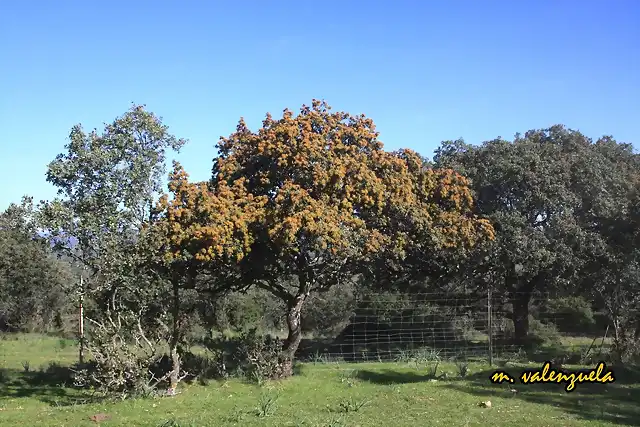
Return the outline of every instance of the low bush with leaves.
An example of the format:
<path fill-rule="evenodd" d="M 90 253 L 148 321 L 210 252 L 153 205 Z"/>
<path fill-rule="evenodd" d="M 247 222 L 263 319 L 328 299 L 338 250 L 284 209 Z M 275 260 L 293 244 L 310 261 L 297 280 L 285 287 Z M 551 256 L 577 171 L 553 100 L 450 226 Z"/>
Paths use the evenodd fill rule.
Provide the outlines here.
<path fill-rule="evenodd" d="M 581 296 L 569 296 L 571 297 L 551 298 L 546 302 L 546 306 L 544 312 L 539 317 L 543 322 L 555 324 L 560 332 L 578 335 L 592 332 L 596 324 L 595 314 L 592 308 L 592 302 Z"/>
<path fill-rule="evenodd" d="M 530 316 L 529 321 L 529 329 L 530 339 L 533 343 L 540 344 L 553 344 L 557 345 L 561 344 L 561 335 L 556 326 L 551 323 L 544 323 Z"/>
<path fill-rule="evenodd" d="M 369 402 L 366 400 L 357 400 L 353 397 L 339 403 L 339 411 L 346 413 L 353 412 L 357 412 L 367 405 Z"/>
<path fill-rule="evenodd" d="M 152 395 L 160 385 L 164 385 L 170 373 L 161 367 L 164 354 L 161 350 L 163 344 L 157 333 L 155 339 L 148 338 L 138 320 L 131 312 L 130 316 L 119 316 L 117 321 L 100 323 L 93 321 L 93 328 L 91 336 L 87 341 L 87 349 L 91 357 L 91 361 L 78 368 L 74 377 L 75 386 L 91 389 L 104 396 L 121 398 Z"/>
<path fill-rule="evenodd" d="M 268 335 L 259 335 L 255 328 L 241 334 L 237 339 L 237 346 L 233 356 L 233 360 L 240 371 L 250 379 L 259 380 L 280 378 L 282 372 L 282 363 L 281 354 L 283 346 L 281 340 L 275 337 Z"/>
<path fill-rule="evenodd" d="M 275 412 L 276 408 L 276 401 L 278 400 L 278 396 L 276 395 L 266 393 L 261 395 L 258 403 L 257 412 L 257 416 L 261 418 L 267 417 L 271 415 Z"/>

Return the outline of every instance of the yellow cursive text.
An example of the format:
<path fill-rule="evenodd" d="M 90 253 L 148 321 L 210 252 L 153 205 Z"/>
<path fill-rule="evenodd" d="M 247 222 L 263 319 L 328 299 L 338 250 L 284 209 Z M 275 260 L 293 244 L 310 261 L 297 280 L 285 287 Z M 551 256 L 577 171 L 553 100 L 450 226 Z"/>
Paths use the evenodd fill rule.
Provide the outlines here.
<path fill-rule="evenodd" d="M 611 370 L 605 372 L 606 366 L 604 362 L 598 363 L 594 369 L 571 372 L 551 369 L 551 362 L 545 362 L 541 370 L 529 370 L 521 373 L 520 379 L 523 384 L 544 383 L 566 383 L 565 389 L 568 393 L 575 389 L 576 384 L 585 383 L 600 383 L 602 384 L 614 382 L 615 378 Z"/>

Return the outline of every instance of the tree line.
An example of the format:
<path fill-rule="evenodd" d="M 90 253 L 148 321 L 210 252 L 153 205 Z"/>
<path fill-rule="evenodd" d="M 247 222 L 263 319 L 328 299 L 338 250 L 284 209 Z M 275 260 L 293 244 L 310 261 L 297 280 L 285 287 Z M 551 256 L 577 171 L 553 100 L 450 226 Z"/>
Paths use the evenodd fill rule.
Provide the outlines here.
<path fill-rule="evenodd" d="M 611 328 L 617 357 L 626 362 L 639 354 L 638 222 L 640 218 L 640 162 L 631 145 L 606 136 L 596 140 L 560 125 L 472 145 L 460 140 L 442 142 L 431 160 L 409 149 L 386 152 L 371 118 L 334 111 L 324 102 L 314 101 L 296 114 L 286 109 L 279 119 L 267 114 L 259 130 L 251 131 L 242 119 L 232 134 L 219 140 L 209 181 L 195 183 L 176 161 L 168 175 L 168 191 L 163 191 L 167 151 L 178 151 L 187 141 L 172 135 L 159 117 L 137 105 L 98 132 L 74 126 L 64 151 L 49 164 L 46 179 L 58 188 L 58 198 L 35 205 L 30 197 L 10 206 L 0 217 L 0 329 L 7 331 L 75 329 L 80 296 L 86 313 L 86 334 L 82 341 L 91 354 L 91 364 L 84 364 L 84 381 L 129 389 L 136 375 L 175 387 L 182 377 L 191 333 L 196 327 L 208 332 L 233 326 L 237 330 L 271 319 L 288 332 L 285 340 L 277 343 L 271 376 L 290 377 L 305 325 L 320 331 L 344 319 L 346 295 L 383 291 L 407 294 L 429 291 L 482 296 L 489 290 L 509 306 L 513 342 L 526 347 L 530 343 L 532 297 L 548 290 L 561 297 L 575 298 L 604 313 Z"/>

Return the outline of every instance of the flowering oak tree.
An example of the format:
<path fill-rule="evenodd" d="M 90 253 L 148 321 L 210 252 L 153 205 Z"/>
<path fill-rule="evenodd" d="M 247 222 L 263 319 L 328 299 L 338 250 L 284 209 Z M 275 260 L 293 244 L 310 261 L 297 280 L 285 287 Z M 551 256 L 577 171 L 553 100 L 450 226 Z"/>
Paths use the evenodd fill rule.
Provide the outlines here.
<path fill-rule="evenodd" d="M 298 116 L 286 109 L 278 121 L 268 115 L 257 132 L 250 131 L 241 119 L 236 132 L 219 142 L 211 182 L 190 184 L 186 173 L 177 163 L 170 178 L 171 201 L 166 196 L 159 205 L 163 220 L 157 225 L 165 231 L 167 262 L 195 261 L 213 277 L 218 289 L 241 289 L 256 285 L 270 292 L 286 303 L 288 334 L 282 353 L 282 376 L 291 375 L 293 358 L 301 340 L 300 312 L 305 300 L 311 293 L 363 277 L 373 263 L 384 257 L 401 259 L 409 248 L 466 248 L 494 235 L 489 223 L 472 215 L 473 200 L 465 179 L 451 170 L 436 170 L 426 167 L 420 156 L 409 150 L 385 152 L 371 119 L 342 112 L 333 112 L 326 103 L 314 100 L 312 106 L 303 106 Z"/>

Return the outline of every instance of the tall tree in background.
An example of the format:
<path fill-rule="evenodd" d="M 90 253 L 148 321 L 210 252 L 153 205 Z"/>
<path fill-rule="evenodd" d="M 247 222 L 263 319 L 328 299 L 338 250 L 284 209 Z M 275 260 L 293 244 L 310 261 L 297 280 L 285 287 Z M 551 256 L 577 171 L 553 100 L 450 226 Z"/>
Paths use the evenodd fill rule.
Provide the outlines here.
<path fill-rule="evenodd" d="M 37 216 L 31 198 L 25 197 L 20 204 L 11 204 L 4 212 L 0 213 L 0 331 L 47 331 L 63 328 L 64 318 L 70 306 L 67 298 L 71 281 L 70 270 L 67 265 L 56 258 L 47 242 L 38 237 Z"/>
<path fill-rule="evenodd" d="M 627 361 L 630 356 L 639 354 L 638 341 L 640 337 L 640 243 L 640 156 L 634 152 L 631 144 L 618 143 L 611 137 L 603 137 L 592 145 L 589 155 L 580 160 L 575 188 L 582 195 L 581 204 L 576 213 L 582 227 L 594 237 L 592 245 L 583 247 L 589 259 L 582 272 L 581 291 L 606 310 L 613 332 L 615 354 L 620 361 Z"/>
<path fill-rule="evenodd" d="M 512 317 L 517 342 L 524 345 L 527 341 L 529 329 L 529 305 L 534 292 L 575 285 L 576 277 L 585 261 L 581 248 L 590 244 L 592 237 L 581 226 L 576 214 L 582 199 L 574 186 L 578 161 L 587 157 L 591 141 L 578 132 L 568 130 L 560 125 L 544 130 L 529 131 L 523 136 L 517 135 L 513 141 L 498 139 L 486 142 L 479 146 L 472 146 L 460 141 L 444 142 L 433 159 L 437 167 L 451 167 L 470 178 L 477 202 L 477 213 L 489 217 L 496 231 L 496 240 L 483 248 L 469 265 L 477 279 L 491 278 L 493 288 L 507 296 L 512 304 Z"/>
<path fill-rule="evenodd" d="M 210 183 L 190 184 L 185 172 L 177 165 L 171 179 L 172 200 L 164 199 L 160 205 L 166 233 L 166 252 L 169 260 L 196 259 L 216 277 L 215 287 L 240 289 L 255 286 L 267 290 L 285 303 L 288 334 L 282 353 L 282 376 L 291 375 L 293 358 L 301 340 L 300 312 L 308 295 L 360 278 L 381 256 L 402 259 L 407 249 L 415 246 L 460 248 L 473 246 L 477 241 L 492 237 L 491 225 L 471 214 L 473 202 L 465 179 L 449 169 L 439 170 L 424 167 L 420 156 L 408 150 L 391 153 L 384 151 L 371 118 L 333 111 L 323 102 L 314 101 L 311 107 L 304 106 L 297 117 L 287 109 L 278 121 L 268 115 L 257 132 L 250 131 L 242 120 L 233 134 L 218 143 L 219 156 L 215 160 Z"/>
<path fill-rule="evenodd" d="M 622 318 L 622 313 L 637 313 L 637 300 L 631 297 L 638 291 L 636 268 L 638 264 L 636 203 L 640 162 L 631 145 L 618 143 L 610 137 L 603 137 L 594 142 L 580 133 L 558 126 L 547 129 L 530 131 L 510 142 L 499 139 L 474 147 L 461 141 L 449 141 L 442 144 L 434 160 L 437 166 L 454 168 L 470 178 L 477 200 L 477 212 L 489 217 L 496 230 L 496 239 L 477 252 L 465 271 L 473 273 L 467 276 L 483 285 L 487 276 L 492 279 L 491 287 L 509 297 L 513 306 L 512 317 L 518 343 L 527 342 L 530 299 L 536 291 L 556 290 L 568 294 L 579 292 L 607 308 L 611 321 Z"/>

